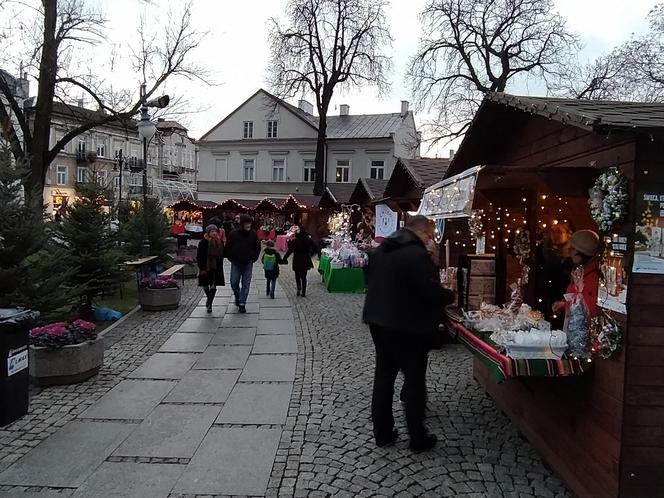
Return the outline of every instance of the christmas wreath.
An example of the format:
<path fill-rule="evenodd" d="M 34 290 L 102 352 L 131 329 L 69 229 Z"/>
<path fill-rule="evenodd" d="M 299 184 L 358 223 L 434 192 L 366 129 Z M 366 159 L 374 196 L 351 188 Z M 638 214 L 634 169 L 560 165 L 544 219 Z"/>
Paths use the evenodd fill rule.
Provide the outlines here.
<path fill-rule="evenodd" d="M 601 174 L 595 183 L 594 187 L 589 190 L 590 197 L 589 201 L 592 217 L 601 231 L 606 232 L 611 230 L 625 217 L 627 210 L 628 191 L 627 190 L 627 180 L 618 167 L 614 166 L 609 168 L 607 171 Z"/>

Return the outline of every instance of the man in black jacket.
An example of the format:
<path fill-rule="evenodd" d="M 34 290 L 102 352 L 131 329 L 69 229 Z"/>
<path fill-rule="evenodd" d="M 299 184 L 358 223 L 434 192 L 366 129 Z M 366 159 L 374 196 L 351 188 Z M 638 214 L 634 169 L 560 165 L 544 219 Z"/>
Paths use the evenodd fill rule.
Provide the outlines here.
<path fill-rule="evenodd" d="M 231 286 L 235 296 L 235 303 L 239 308 L 240 313 L 246 313 L 246 302 L 248 297 L 252 276 L 253 264 L 257 261 L 261 251 L 261 245 L 255 230 L 252 227 L 253 219 L 247 215 L 240 216 L 240 226 L 231 232 L 228 236 L 225 249 L 225 255 L 231 263 Z"/>
<path fill-rule="evenodd" d="M 431 449 L 437 442 L 436 436 L 428 434 L 423 424 L 426 399 L 426 382 L 427 354 L 438 331 L 446 301 L 451 302 L 451 296 L 441 287 L 439 273 L 429 253 L 435 245 L 433 223 L 423 215 L 410 218 L 405 228 L 391 235 L 371 254 L 367 271 L 368 287 L 362 319 L 369 325 L 376 352 L 376 363 L 372 403 L 372 417 L 376 444 L 383 447 L 397 439 L 392 410 L 395 378 L 400 370 L 404 373 L 403 395 L 411 450 L 424 451 Z"/>

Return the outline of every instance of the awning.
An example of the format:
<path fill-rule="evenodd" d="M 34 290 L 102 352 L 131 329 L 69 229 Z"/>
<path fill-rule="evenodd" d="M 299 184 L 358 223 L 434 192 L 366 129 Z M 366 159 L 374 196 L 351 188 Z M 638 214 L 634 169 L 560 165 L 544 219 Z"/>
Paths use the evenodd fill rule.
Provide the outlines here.
<path fill-rule="evenodd" d="M 426 189 L 421 202 L 418 213 L 432 219 L 441 219 L 465 217 L 470 216 L 473 202 L 476 182 L 479 171 L 484 167 L 482 166 L 476 166 L 452 177 L 446 179 Z"/>

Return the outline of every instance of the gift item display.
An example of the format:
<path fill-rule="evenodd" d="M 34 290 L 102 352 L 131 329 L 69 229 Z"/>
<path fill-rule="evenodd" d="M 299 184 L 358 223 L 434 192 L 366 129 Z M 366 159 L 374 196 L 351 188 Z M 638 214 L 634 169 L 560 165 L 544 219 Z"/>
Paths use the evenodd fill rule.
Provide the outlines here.
<path fill-rule="evenodd" d="M 582 267 L 578 267 L 572 271 L 572 278 L 576 292 L 565 295 L 566 305 L 566 313 L 564 329 L 568 337 L 569 353 L 572 357 L 579 358 L 586 358 L 590 356 L 589 340 L 589 333 L 590 321 L 588 308 L 583 298 L 584 278 L 584 271 Z"/>
<path fill-rule="evenodd" d="M 331 216 L 328 225 L 332 237 L 328 241 L 329 246 L 322 253 L 330 259 L 330 264 L 332 268 L 362 268 L 366 266 L 368 262 L 368 256 L 351 237 L 351 216 L 355 206 L 343 206 L 342 211 Z"/>
<path fill-rule="evenodd" d="M 567 337 L 562 330 L 551 330 L 551 324 L 543 318 L 542 313 L 525 304 L 521 304 L 517 310 L 513 311 L 513 300 L 510 306 L 501 307 L 489 304 L 483 303 L 478 311 L 470 311 L 465 314 L 465 324 L 470 328 L 479 332 L 490 333 L 489 340 L 495 344 L 496 350 L 513 359 L 560 359 L 568 348 Z"/>
<path fill-rule="evenodd" d="M 495 303 L 496 291 L 496 261 L 494 255 L 468 255 L 461 258 L 459 270 L 455 272 L 458 279 L 457 285 L 459 294 L 459 306 L 468 310 L 479 308 L 481 303 Z"/>

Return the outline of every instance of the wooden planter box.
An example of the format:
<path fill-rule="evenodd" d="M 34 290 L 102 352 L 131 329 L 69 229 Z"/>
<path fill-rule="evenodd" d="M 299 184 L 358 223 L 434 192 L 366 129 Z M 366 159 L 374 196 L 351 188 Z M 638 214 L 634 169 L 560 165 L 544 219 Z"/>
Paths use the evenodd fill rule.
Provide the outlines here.
<path fill-rule="evenodd" d="M 141 288 L 139 291 L 139 302 L 143 310 L 148 311 L 155 311 L 172 310 L 178 308 L 181 296 L 181 292 L 180 288 L 153 289 L 145 288 Z"/>
<path fill-rule="evenodd" d="M 60 349 L 52 349 L 29 346 L 29 372 L 30 380 L 33 384 L 41 386 L 60 385 L 67 385 L 81 382 L 97 374 L 103 364 L 104 348 L 103 338 L 99 337 L 95 340 L 75 345 L 64 346 Z"/>

